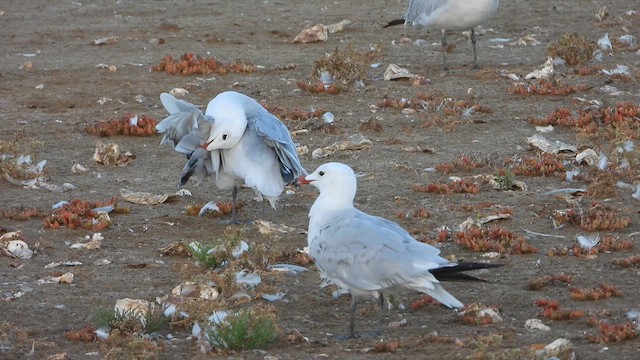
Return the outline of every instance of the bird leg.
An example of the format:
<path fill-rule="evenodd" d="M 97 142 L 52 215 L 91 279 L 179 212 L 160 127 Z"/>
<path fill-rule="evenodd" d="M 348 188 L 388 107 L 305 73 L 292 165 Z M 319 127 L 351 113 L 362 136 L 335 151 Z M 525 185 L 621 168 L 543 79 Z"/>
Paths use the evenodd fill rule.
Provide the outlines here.
<path fill-rule="evenodd" d="M 442 30 L 442 40 L 441 42 L 442 46 L 442 50 L 444 69 L 445 71 L 449 69 L 448 68 L 446 62 L 446 54 L 447 48 L 446 31 L 444 30 Z"/>
<path fill-rule="evenodd" d="M 473 60 L 474 64 L 473 67 L 474 69 L 478 69 L 480 67 L 477 65 L 476 46 L 476 37 L 475 32 L 473 27 L 471 30 L 471 38 L 473 53 Z"/>
<path fill-rule="evenodd" d="M 355 333 L 355 316 L 357 300 L 356 296 L 352 294 L 351 297 L 350 312 L 349 335 L 345 337 L 343 336 L 337 337 L 342 340 L 350 339 L 358 337 Z M 381 292 L 378 299 L 380 309 L 378 323 L 378 328 L 375 332 L 371 333 L 364 333 L 360 335 L 365 337 L 372 336 L 380 336 L 382 333 L 383 313 L 384 305 L 384 297 Z"/>
<path fill-rule="evenodd" d="M 241 223 L 237 218 L 237 186 L 234 185 L 233 189 L 232 190 L 232 198 L 231 219 L 229 220 L 220 220 L 219 222 L 220 224 L 231 225 L 236 225 Z"/>
<path fill-rule="evenodd" d="M 355 338 L 355 317 L 356 303 L 357 299 L 355 295 L 351 295 L 350 316 L 349 337 L 347 338 Z"/>
<path fill-rule="evenodd" d="M 342 336 L 344 335 L 337 336 L 337 339 L 342 340 L 352 339 L 357 337 L 355 334 L 355 318 L 356 302 L 357 300 L 355 295 L 351 294 L 350 315 L 349 334 L 346 336 Z"/>
<path fill-rule="evenodd" d="M 384 303 L 384 298 L 383 293 L 380 293 L 379 298 L 379 305 L 380 309 L 378 323 L 378 329 L 376 332 L 377 337 L 382 335 L 382 328 L 383 330 L 382 324 L 384 316 L 383 317 Z"/>
<path fill-rule="evenodd" d="M 232 191 L 232 212 L 231 223 L 235 224 L 238 222 L 237 219 L 237 187 L 235 184 Z"/>

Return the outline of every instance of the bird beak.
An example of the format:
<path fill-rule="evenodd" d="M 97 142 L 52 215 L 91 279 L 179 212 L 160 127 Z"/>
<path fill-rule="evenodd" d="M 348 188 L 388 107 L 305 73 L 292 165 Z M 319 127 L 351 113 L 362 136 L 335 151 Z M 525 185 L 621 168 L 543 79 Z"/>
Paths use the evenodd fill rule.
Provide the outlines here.
<path fill-rule="evenodd" d="M 213 141 L 206 143 L 202 145 L 201 144 L 201 148 L 205 149 L 206 151 L 208 147 Z"/>
<path fill-rule="evenodd" d="M 304 177 L 306 176 L 300 176 L 297 180 L 297 184 L 300 185 L 306 185 L 311 183 L 312 182 L 308 180 Z"/>

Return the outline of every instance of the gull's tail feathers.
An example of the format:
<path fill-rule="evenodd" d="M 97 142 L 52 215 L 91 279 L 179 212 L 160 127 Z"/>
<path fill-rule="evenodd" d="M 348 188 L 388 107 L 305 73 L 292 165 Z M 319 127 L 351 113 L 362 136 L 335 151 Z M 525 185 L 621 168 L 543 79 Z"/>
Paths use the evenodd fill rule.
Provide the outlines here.
<path fill-rule="evenodd" d="M 464 306 L 463 303 L 458 300 L 452 295 L 445 290 L 439 283 L 433 284 L 433 289 L 425 288 L 420 289 L 416 289 L 430 296 L 444 305 L 450 308 L 459 308 Z"/>

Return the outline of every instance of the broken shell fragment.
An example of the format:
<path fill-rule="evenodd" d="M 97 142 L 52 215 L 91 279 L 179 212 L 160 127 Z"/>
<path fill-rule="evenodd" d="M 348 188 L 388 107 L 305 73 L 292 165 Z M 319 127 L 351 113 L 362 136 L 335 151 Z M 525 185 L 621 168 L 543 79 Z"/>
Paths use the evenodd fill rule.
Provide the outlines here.
<path fill-rule="evenodd" d="M 219 295 L 219 291 L 215 287 L 207 285 L 201 284 L 197 284 L 194 282 L 189 282 L 187 281 L 177 286 L 171 291 L 172 295 L 182 297 L 196 298 L 200 298 L 206 300 L 214 300 L 218 299 Z"/>
<path fill-rule="evenodd" d="M 547 359 L 555 357 L 569 358 L 571 359 L 576 358 L 573 345 L 569 339 L 559 338 L 547 345 L 542 349 L 537 351 L 537 355 Z"/>
<path fill-rule="evenodd" d="M 469 229 L 473 227 L 481 228 L 483 224 L 494 221 L 502 219 L 510 219 L 512 214 L 506 213 L 501 213 L 499 214 L 491 215 L 475 220 L 473 218 L 469 217 L 459 225 L 460 231 L 464 231 Z"/>
<path fill-rule="evenodd" d="M 159 195 L 149 193 L 145 192 L 137 192 L 128 190 L 123 188 L 119 191 L 123 199 L 129 202 L 145 205 L 153 205 L 163 203 L 169 198 L 169 194 Z"/>
<path fill-rule="evenodd" d="M 27 239 L 22 235 L 22 230 L 17 230 L 19 231 L 8 232 L 0 236 L 0 250 L 6 255 L 10 257 L 22 259 L 27 259 L 32 257 L 34 253 L 29 247 L 25 240 Z"/>
<path fill-rule="evenodd" d="M 322 41 L 327 41 L 328 37 L 328 31 L 327 27 L 321 24 L 317 24 L 310 28 L 302 30 L 292 41 L 294 43 L 306 43 Z"/>
<path fill-rule="evenodd" d="M 544 324 L 541 320 L 537 319 L 529 319 L 525 321 L 525 328 L 529 329 L 545 331 L 550 331 L 551 329 L 550 327 Z"/>
<path fill-rule="evenodd" d="M 12 240 L 7 243 L 6 248 L 2 248 L 9 256 L 21 259 L 30 259 L 33 255 L 33 250 L 29 249 L 29 247 L 27 243 L 21 240 Z"/>
<path fill-rule="evenodd" d="M 283 224 L 277 224 L 273 223 L 263 220 L 255 220 L 254 223 L 258 229 L 261 234 L 269 234 L 275 232 L 283 233 L 284 234 L 288 233 L 307 234 L 306 230 L 290 227 Z"/>
<path fill-rule="evenodd" d="M 82 262 L 76 261 L 60 261 L 58 262 L 53 262 L 48 264 L 44 267 L 45 269 L 50 268 L 61 266 L 79 266 L 83 264 Z"/>
<path fill-rule="evenodd" d="M 590 166 L 594 166 L 598 163 L 599 157 L 595 150 L 589 148 L 584 150 L 577 154 L 575 159 L 578 164 L 585 163 Z"/>
<path fill-rule="evenodd" d="M 189 92 L 187 89 L 181 88 L 174 88 L 169 91 L 169 93 L 172 95 L 176 97 L 181 97 L 186 95 L 190 93 Z"/>
<path fill-rule="evenodd" d="M 573 145 L 568 144 L 558 141 L 550 141 L 540 134 L 536 134 L 527 138 L 528 143 L 533 147 L 537 148 L 543 151 L 543 152 L 555 154 L 562 153 L 573 153 L 577 152 L 577 147 Z"/>
<path fill-rule="evenodd" d="M 57 284 L 70 284 L 72 283 L 74 278 L 74 274 L 70 272 L 68 272 L 60 276 L 52 276 L 43 278 L 36 281 L 36 284 L 40 285 L 52 283 Z"/>
<path fill-rule="evenodd" d="M 366 138 L 360 134 L 351 135 L 347 141 L 337 142 L 327 147 L 315 149 L 312 153 L 312 157 L 315 159 L 327 157 L 331 155 L 336 151 L 369 149 L 374 147 L 372 141 Z"/>
<path fill-rule="evenodd" d="M 526 80 L 533 79 L 548 79 L 554 72 L 553 62 L 553 58 L 549 57 L 546 62 L 539 67 L 539 69 L 533 71 L 524 76 Z"/>
<path fill-rule="evenodd" d="M 132 153 L 128 152 L 121 154 L 118 145 L 114 143 L 109 143 L 105 144 L 99 141 L 96 144 L 96 148 L 93 157 L 94 161 L 99 164 L 111 166 L 124 166 L 131 162 L 135 157 Z"/>
<path fill-rule="evenodd" d="M 96 39 L 91 42 L 92 45 L 108 45 L 115 44 L 117 41 L 118 37 L 116 36 L 113 36 L 109 37 L 105 37 Z"/>
<path fill-rule="evenodd" d="M 489 318 L 493 324 L 494 323 L 504 321 L 500 315 L 498 310 L 492 307 L 486 307 L 479 304 L 470 304 L 465 307 L 459 314 L 461 316 L 470 316 L 476 319 Z"/>
<path fill-rule="evenodd" d="M 491 187 L 496 190 L 508 190 L 523 191 L 527 191 L 527 184 L 522 181 L 514 180 L 510 182 L 510 187 L 508 188 L 504 185 L 508 185 L 503 181 L 499 181 L 498 177 L 492 175 L 488 182 Z"/>
<path fill-rule="evenodd" d="M 117 71 L 117 67 L 114 65 L 110 65 L 101 63 L 97 65 L 96 64 L 96 68 L 103 69 L 105 69 L 111 72 L 113 72 Z"/>
<path fill-rule="evenodd" d="M 103 238 L 101 234 L 100 233 L 96 233 L 92 237 L 90 241 L 85 243 L 75 243 L 69 246 L 70 249 L 82 249 L 91 250 L 100 249 L 101 247 L 101 243 Z"/>
<path fill-rule="evenodd" d="M 78 175 L 86 173 L 88 170 L 87 168 L 82 165 L 78 163 L 77 163 L 73 165 L 71 169 L 74 174 L 78 174 Z"/>
<path fill-rule="evenodd" d="M 547 133 L 555 131 L 553 125 L 549 125 L 547 126 L 537 126 L 535 127 L 536 131 L 537 131 L 541 133 Z"/>
<path fill-rule="evenodd" d="M 332 24 L 326 26 L 327 31 L 332 34 L 335 33 L 343 31 L 346 26 L 347 25 L 351 23 L 351 21 L 347 19 L 344 19 L 339 22 Z"/>
<path fill-rule="evenodd" d="M 411 73 L 406 69 L 399 66 L 395 64 L 389 64 L 383 75 L 383 79 L 387 81 L 399 79 L 404 78 L 413 78 L 415 75 Z"/>

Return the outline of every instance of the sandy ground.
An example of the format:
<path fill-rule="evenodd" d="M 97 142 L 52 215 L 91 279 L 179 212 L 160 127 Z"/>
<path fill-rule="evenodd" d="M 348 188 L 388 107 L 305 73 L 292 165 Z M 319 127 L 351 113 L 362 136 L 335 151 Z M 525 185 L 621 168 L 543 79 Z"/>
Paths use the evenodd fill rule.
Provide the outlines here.
<path fill-rule="evenodd" d="M 322 289 L 315 268 L 296 276 L 263 275 L 265 284 L 287 293 L 283 301 L 274 302 L 280 338 L 262 351 L 235 352 L 231 357 L 292 359 L 307 358 L 525 358 L 526 349 L 568 338 L 579 359 L 635 359 L 640 345 L 637 339 L 607 344 L 590 342 L 586 337 L 599 331 L 585 320 L 589 315 L 612 324 L 626 322 L 625 312 L 638 308 L 638 272 L 613 266 L 612 259 L 639 254 L 637 248 L 621 252 L 603 252 L 591 257 L 547 256 L 548 248 L 573 246 L 577 234 L 589 234 L 573 224 L 555 230 L 549 214 L 572 206 L 563 198 L 543 194 L 558 188 L 590 188 L 599 171 L 581 164 L 582 175 L 575 183 L 563 183 L 564 176 L 515 176 L 526 183 L 527 191 L 496 191 L 474 175 L 493 175 L 506 158 L 537 156 L 525 139 L 537 133 L 529 118 L 544 118 L 560 107 L 585 107 L 575 97 L 611 104 L 628 100 L 638 105 L 639 90 L 636 80 L 615 79 L 601 73 L 578 77 L 570 66 L 559 68 L 556 81 L 589 87 L 570 95 L 523 96 L 507 92 L 514 82 L 501 73 L 525 75 L 545 62 L 547 47 L 565 33 L 579 33 L 594 41 L 608 32 L 611 38 L 638 33 L 639 15 L 624 15 L 633 8 L 633 1 L 504 1 L 478 42 L 479 70 L 472 70 L 470 44 L 462 34 L 451 34 L 450 72 L 442 72 L 439 34 L 398 27 L 382 30 L 381 25 L 402 15 L 406 1 L 260 2 L 182 1 L 5 1 L 0 4 L 0 141 L 16 140 L 40 160 L 47 160 L 46 171 L 50 184 L 72 183 L 77 189 L 62 193 L 16 186 L 0 181 L 0 209 L 35 208 L 47 214 L 59 200 L 103 201 L 119 196 L 121 188 L 160 194 L 174 191 L 184 159 L 166 146 L 159 146 L 160 136 L 99 138 L 86 133 L 85 126 L 131 113 L 162 119 L 166 116 L 158 95 L 177 87 L 189 89 L 184 99 L 203 108 L 218 92 L 232 89 L 285 109 L 320 109 L 335 114 L 334 125 L 324 127 L 322 118 L 300 121 L 282 118 L 290 129 L 311 129 L 293 138 L 311 151 L 360 133 L 373 142 L 372 149 L 338 152 L 326 159 L 313 159 L 309 153 L 300 158 L 309 171 L 326 161 L 344 161 L 361 174 L 356 205 L 365 211 L 397 221 L 420 239 L 437 237 L 437 229 L 446 226 L 455 231 L 461 222 L 509 208 L 514 216 L 495 224 L 523 236 L 527 230 L 557 237 L 527 235 L 539 253 L 487 259 L 456 244 L 455 236 L 439 245 L 444 255 L 466 260 L 500 262 L 506 266 L 477 274 L 488 282 L 475 284 L 446 284 L 451 293 L 464 302 L 499 308 L 503 321 L 485 326 L 464 324 L 455 312 L 435 306 L 385 312 L 384 336 L 343 341 L 335 337 L 347 332 L 348 298 L 332 299 L 331 289 Z M 41 216 L 23 222 L 0 216 L 1 232 L 20 230 L 31 246 L 40 242 L 40 251 L 29 260 L 0 257 L 0 358 L 39 358 L 67 352 L 69 358 L 205 358 L 190 336 L 192 327 L 175 325 L 158 332 L 164 339 L 171 333 L 173 340 L 148 340 L 161 347 L 144 353 L 121 343 L 68 341 L 65 332 L 95 325 L 95 313 L 111 309 L 117 299 L 128 297 L 153 301 L 183 281 L 207 277 L 189 257 L 161 256 L 159 249 L 173 242 L 209 241 L 235 230 L 254 249 L 266 246 L 272 258 L 305 247 L 306 237 L 298 232 L 263 234 L 252 224 L 230 229 L 213 219 L 185 215 L 185 206 L 214 200 L 229 201 L 231 195 L 206 181 L 199 186 L 188 185 L 194 196 L 155 206 L 126 204 L 131 213 L 113 215 L 100 250 L 72 250 L 65 244 L 81 241 L 90 230 L 44 229 Z M 337 95 L 308 93 L 297 88 L 298 81 L 311 81 L 313 62 L 334 49 L 367 51 L 373 44 L 382 46 L 381 67 L 371 67 L 360 90 L 350 86 Z M 314 188 L 301 188 L 282 196 L 279 210 L 261 207 L 249 189 L 240 191 L 242 219 L 260 219 L 306 230 L 308 210 L 315 196 Z M 260 67 L 254 74 L 178 76 L 149 70 L 168 54 L 176 58 L 188 52 L 229 62 L 242 58 Z M 623 230 L 598 232 L 637 245 L 639 226 L 638 201 L 630 197 L 632 190 L 612 188 L 605 200 L 588 194 L 571 200 L 578 209 L 589 209 L 593 200 L 619 210 L 631 222 Z M 488 107 L 491 113 L 447 114 L 438 108 L 409 111 L 374 106 L 385 99 L 415 98 L 420 92 Z M 530 278 L 560 273 L 574 275 L 573 286 L 590 289 L 604 283 L 618 287 L 623 296 L 596 301 L 573 301 L 565 283 L 534 291 L 526 289 Z M 91 160 L 97 140 L 113 142 L 137 156 L 128 166 L 108 168 Z M 444 195 L 413 191 L 412 185 L 448 181 L 452 175 L 478 182 L 480 193 Z M 350 26 L 321 43 L 291 44 L 291 40 L 302 29 L 318 23 L 329 24 L 349 18 Z M 640 58 L 636 42 L 631 48 L 614 47 L 597 65 L 609 69 L 621 64 L 629 66 L 633 79 L 639 78 Z M 553 321 L 543 317 L 535 300 L 557 298 L 564 308 L 584 310 L 586 316 L 572 321 Z M 581 138 L 573 128 L 557 127 L 547 138 L 614 153 L 614 142 Z M 430 79 L 430 84 L 415 86 L 409 81 L 382 81 L 382 73 L 391 62 Z M 475 170 L 425 171 L 465 154 L 492 164 Z M 364 332 L 377 324 L 375 302 L 366 300 L 359 307 L 357 329 Z M 70 270 L 75 276 L 72 285 L 37 284 L 38 279 Z M 221 306 L 230 310 L 266 304 L 263 299 L 237 305 L 225 295 Z M 525 329 L 524 322 L 536 317 L 551 327 L 549 331 Z M 77 260 L 85 265 L 72 268 L 44 268 L 49 262 Z M 397 340 L 401 347 L 394 352 L 372 353 L 369 349 Z M 290 345 L 285 337 L 296 330 L 309 341 Z M 531 34 L 540 45 L 510 43 Z M 78 162 L 90 170 L 84 175 L 75 175 L 70 169 Z M 594 15 L 606 4 L 610 16 L 599 22 Z M 92 45 L 93 39 L 116 37 L 113 44 Z M 614 96 L 601 90 L 606 85 L 615 86 L 621 93 Z M 414 293 L 401 300 L 407 305 L 422 298 Z M 407 319 L 404 327 L 387 327 L 387 323 Z M 99 64 L 114 65 L 117 71 L 99 68 Z M 496 38 L 512 39 L 503 44 L 488 41 Z M 430 217 L 413 216 L 422 208 Z M 378 122 L 382 128 L 361 125 Z M 108 258 L 110 265 L 94 264 Z M 22 297 L 8 299 L 22 290 Z"/>

